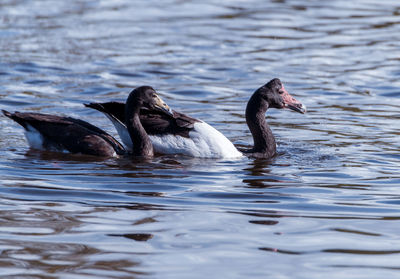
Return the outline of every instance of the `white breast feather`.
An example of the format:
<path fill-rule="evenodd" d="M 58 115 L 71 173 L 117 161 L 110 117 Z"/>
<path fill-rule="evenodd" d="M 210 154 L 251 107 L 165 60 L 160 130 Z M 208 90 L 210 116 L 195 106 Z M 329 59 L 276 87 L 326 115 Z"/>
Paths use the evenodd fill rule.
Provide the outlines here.
<path fill-rule="evenodd" d="M 234 158 L 243 156 L 225 136 L 213 127 L 204 122 L 196 122 L 194 125 L 194 129 L 189 134 L 189 138 L 174 135 L 154 136 L 150 136 L 155 150 L 157 152 L 167 154 L 181 154 L 194 157 L 207 158 Z"/>
<path fill-rule="evenodd" d="M 167 135 L 150 135 L 150 136 L 155 152 L 163 154 L 181 154 L 193 157 L 208 158 L 235 158 L 243 156 L 229 140 L 220 132 L 211 126 L 204 122 L 194 122 L 194 129 L 189 134 L 189 138 L 171 134 Z M 117 131 L 123 143 L 128 150 L 132 150 L 133 145 L 128 131 L 125 125 L 119 121 L 105 113 L 106 116 L 111 120 Z"/>

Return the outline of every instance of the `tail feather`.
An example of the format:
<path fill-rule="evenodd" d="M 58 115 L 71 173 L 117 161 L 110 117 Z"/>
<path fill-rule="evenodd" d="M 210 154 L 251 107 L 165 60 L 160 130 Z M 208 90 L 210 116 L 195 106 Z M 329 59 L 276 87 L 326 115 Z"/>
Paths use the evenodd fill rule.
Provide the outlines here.
<path fill-rule="evenodd" d="M 2 109 L 3 114 L 7 117 L 11 118 L 12 120 L 12 113 L 11 113 L 7 111 Z"/>
<path fill-rule="evenodd" d="M 11 112 L 4 110 L 2 110 L 3 114 L 7 117 L 13 120 L 23 127 L 23 128 L 28 129 L 27 126 L 27 121 L 21 117 L 17 116 L 18 112 L 11 113 Z"/>
<path fill-rule="evenodd" d="M 84 103 L 84 106 L 90 108 L 97 110 L 101 112 L 108 113 L 108 112 L 104 107 L 102 104 L 98 103 Z"/>

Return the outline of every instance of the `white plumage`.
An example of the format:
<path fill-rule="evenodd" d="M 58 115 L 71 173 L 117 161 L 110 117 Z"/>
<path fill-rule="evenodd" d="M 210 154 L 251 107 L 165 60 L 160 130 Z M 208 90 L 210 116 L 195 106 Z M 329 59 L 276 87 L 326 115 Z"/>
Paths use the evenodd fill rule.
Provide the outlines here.
<path fill-rule="evenodd" d="M 193 130 L 189 132 L 189 138 L 176 135 L 150 136 L 155 151 L 164 154 L 181 154 L 194 157 L 207 158 L 235 158 L 243 156 L 229 140 L 220 132 L 211 126 L 204 122 L 195 122 Z"/>
<path fill-rule="evenodd" d="M 165 135 L 149 135 L 153 145 L 155 152 L 163 154 L 180 154 L 193 157 L 208 158 L 237 158 L 243 156 L 229 140 L 224 135 L 214 128 L 206 123 L 201 121 L 202 122 L 195 122 L 193 130 L 189 132 L 189 138 L 171 134 Z M 116 119 L 105 114 L 113 123 L 122 141 L 128 150 L 132 150 L 132 141 L 125 125 Z"/>
<path fill-rule="evenodd" d="M 43 149 L 44 138 L 43 137 L 38 130 L 31 126 L 32 125 L 27 124 L 25 130 L 24 128 L 25 135 L 29 145 L 33 148 L 36 149 Z"/>
<path fill-rule="evenodd" d="M 175 111 L 169 110 L 169 113 L 162 115 L 148 111 L 141 116 L 141 120 L 145 129 L 149 131 L 149 135 L 155 152 L 163 154 L 181 154 L 194 157 L 207 158 L 235 158 L 243 156 L 225 136 L 215 129 L 203 121 L 199 120 Z M 246 107 L 246 121 L 249 125 L 250 131 L 253 135 L 254 145 L 251 149 L 245 151 L 246 156 L 258 158 L 270 158 L 276 155 L 276 143 L 274 137 L 265 120 L 265 113 L 268 108 L 275 108 L 280 109 L 287 108 L 300 113 L 306 113 L 305 106 L 300 103 L 287 92 L 280 80 L 275 78 L 266 84 L 257 89 L 250 98 Z M 93 103 L 85 105 L 104 113 L 112 122 L 116 128 L 121 139 L 127 149 L 132 149 L 132 141 L 124 123 L 123 113 L 127 105 L 121 102 L 108 102 L 104 103 Z"/>
<path fill-rule="evenodd" d="M 116 129 L 121 140 L 123 144 L 128 150 L 132 150 L 133 148 L 133 144 L 131 138 L 127 129 L 126 125 L 122 123 L 122 122 L 106 113 L 102 113 L 109 118 Z"/>

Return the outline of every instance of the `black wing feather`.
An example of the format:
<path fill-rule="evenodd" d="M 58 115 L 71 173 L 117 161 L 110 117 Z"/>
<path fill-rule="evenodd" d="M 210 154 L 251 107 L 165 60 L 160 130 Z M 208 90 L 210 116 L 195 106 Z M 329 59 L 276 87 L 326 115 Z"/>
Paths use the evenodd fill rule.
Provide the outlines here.
<path fill-rule="evenodd" d="M 64 148 L 73 153 L 80 153 L 104 156 L 109 156 L 116 152 L 117 154 L 121 154 L 125 153 L 123 146 L 115 139 L 110 135 L 101 129 L 85 121 L 69 117 L 64 117 L 46 114 L 36 113 L 24 113 L 18 112 L 12 113 L 3 110 L 4 115 L 14 120 L 27 130 L 29 125 L 36 129 L 43 137 L 45 141 L 45 147 L 57 147 Z"/>
<path fill-rule="evenodd" d="M 140 110 L 140 119 L 144 128 L 149 135 L 163 135 L 168 134 L 179 135 L 185 137 L 189 137 L 189 133 L 194 127 L 194 122 L 201 122 L 196 119 L 179 112 L 173 111 L 173 116 L 167 114 L 160 111 L 151 110 L 144 108 Z M 107 102 L 105 103 L 96 103 L 84 104 L 86 106 L 107 114 L 125 124 L 125 103 L 119 102 Z"/>

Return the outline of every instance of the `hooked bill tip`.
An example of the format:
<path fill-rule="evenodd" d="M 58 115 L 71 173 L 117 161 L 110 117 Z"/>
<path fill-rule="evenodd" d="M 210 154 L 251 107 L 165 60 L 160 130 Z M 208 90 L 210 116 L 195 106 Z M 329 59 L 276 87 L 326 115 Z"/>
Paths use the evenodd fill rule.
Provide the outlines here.
<path fill-rule="evenodd" d="M 307 107 L 303 104 L 301 104 L 301 107 L 302 113 L 306 113 L 307 111 Z"/>
<path fill-rule="evenodd" d="M 307 110 L 305 105 L 301 104 L 302 103 L 299 103 L 295 104 L 287 104 L 286 106 L 287 108 L 300 113 L 305 114 Z"/>

